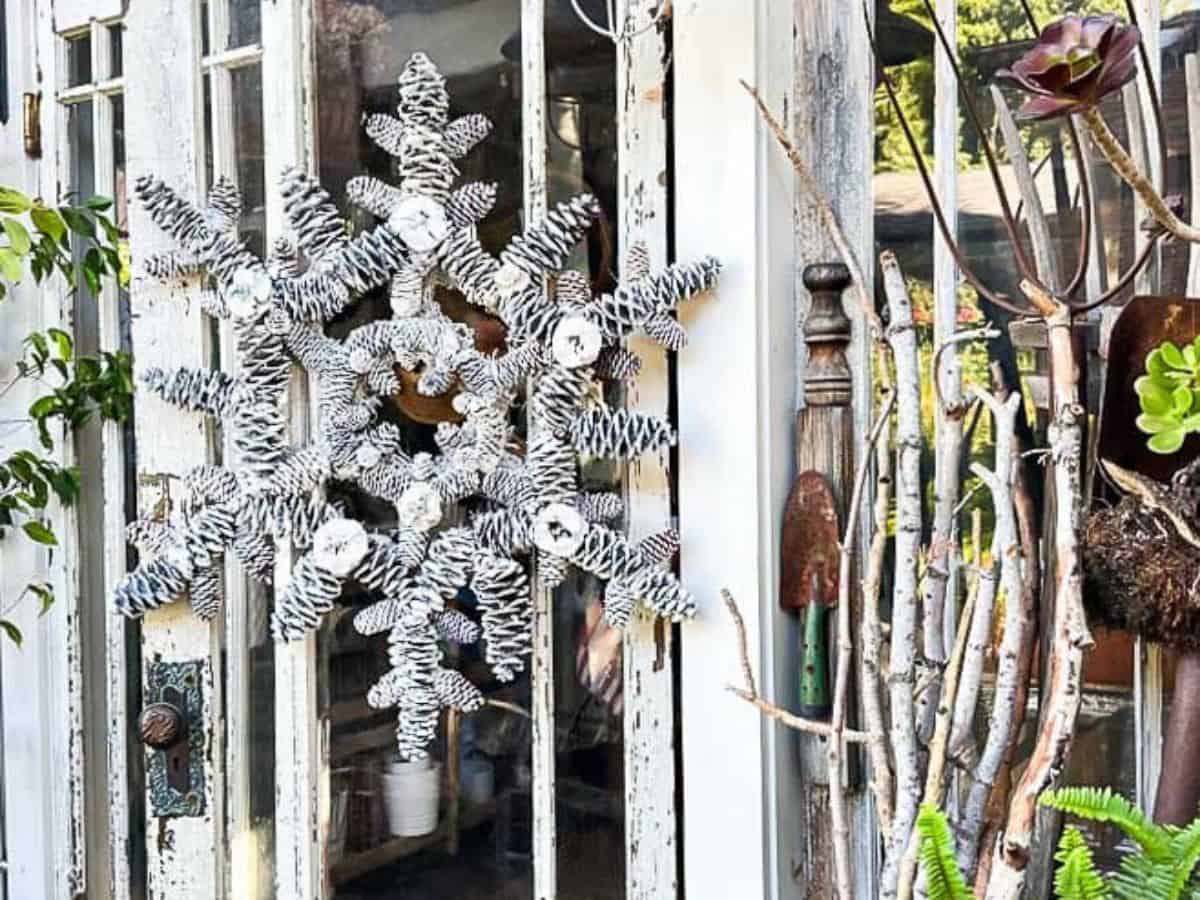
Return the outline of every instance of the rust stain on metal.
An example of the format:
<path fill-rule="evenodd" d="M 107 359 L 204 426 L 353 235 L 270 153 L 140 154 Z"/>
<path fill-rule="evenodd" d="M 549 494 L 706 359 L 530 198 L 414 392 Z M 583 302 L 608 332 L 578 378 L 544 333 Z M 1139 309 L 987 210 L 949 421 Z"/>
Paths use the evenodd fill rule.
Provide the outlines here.
<path fill-rule="evenodd" d="M 783 609 L 797 610 L 803 608 L 812 596 L 811 587 L 815 578 L 820 588 L 818 595 L 827 603 L 838 595 L 839 569 L 839 538 L 836 508 L 828 481 L 821 473 L 808 471 L 797 476 L 785 506 L 781 541 L 780 604 Z"/>

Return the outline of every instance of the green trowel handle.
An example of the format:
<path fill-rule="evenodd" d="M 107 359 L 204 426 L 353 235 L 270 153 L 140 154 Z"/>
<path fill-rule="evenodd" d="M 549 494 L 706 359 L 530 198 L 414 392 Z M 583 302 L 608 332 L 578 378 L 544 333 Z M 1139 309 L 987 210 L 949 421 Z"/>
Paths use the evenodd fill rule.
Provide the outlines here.
<path fill-rule="evenodd" d="M 806 608 L 801 660 L 799 713 L 803 717 L 816 720 L 827 720 L 831 713 L 831 696 L 829 683 L 828 646 L 828 633 L 827 624 L 829 608 L 818 602 L 810 602 Z"/>

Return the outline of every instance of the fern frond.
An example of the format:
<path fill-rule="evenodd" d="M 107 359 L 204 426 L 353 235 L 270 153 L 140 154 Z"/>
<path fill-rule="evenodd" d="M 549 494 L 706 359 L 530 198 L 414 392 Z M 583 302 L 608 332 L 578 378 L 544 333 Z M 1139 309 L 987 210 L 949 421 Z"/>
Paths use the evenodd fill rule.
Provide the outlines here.
<path fill-rule="evenodd" d="M 1172 883 L 1173 867 L 1169 861 L 1156 861 L 1145 853 L 1139 851 L 1127 854 L 1122 859 L 1120 868 L 1111 880 L 1112 896 L 1118 900 L 1174 900 L 1178 895 L 1172 893 Z"/>
<path fill-rule="evenodd" d="M 1110 895 L 1102 877 L 1096 867 L 1092 853 L 1080 831 L 1069 825 L 1063 832 L 1055 858 L 1058 865 L 1054 883 L 1056 897 L 1060 900 L 1103 900 Z"/>
<path fill-rule="evenodd" d="M 1173 833 L 1170 839 L 1171 855 L 1174 862 L 1171 890 L 1171 898 L 1181 898 L 1192 880 L 1197 863 L 1200 859 L 1200 819 L 1197 819 L 1185 828 Z"/>
<path fill-rule="evenodd" d="M 922 804 L 917 820 L 917 827 L 920 844 L 920 863 L 925 876 L 927 897 L 931 900 L 971 900 L 973 894 L 969 892 L 956 860 L 955 843 L 944 815 L 939 809 L 929 804 Z"/>
<path fill-rule="evenodd" d="M 1160 862 L 1171 862 L 1171 853 L 1169 837 L 1163 829 L 1150 822 L 1140 810 L 1124 797 L 1113 792 L 1111 788 L 1083 787 L 1067 787 L 1042 794 L 1040 803 L 1089 821 L 1115 825 L 1140 846 L 1150 859 Z"/>

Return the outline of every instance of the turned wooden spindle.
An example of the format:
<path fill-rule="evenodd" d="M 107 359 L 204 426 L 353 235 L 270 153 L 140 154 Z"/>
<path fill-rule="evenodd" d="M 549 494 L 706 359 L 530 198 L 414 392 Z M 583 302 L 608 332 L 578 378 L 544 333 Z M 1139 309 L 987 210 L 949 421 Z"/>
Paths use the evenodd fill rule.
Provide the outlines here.
<path fill-rule="evenodd" d="M 802 331 L 808 357 L 803 380 L 804 407 L 797 412 L 795 444 L 796 473 L 815 471 L 825 476 L 836 502 L 839 521 L 838 534 L 846 516 L 846 504 L 852 490 L 856 444 L 852 404 L 853 378 L 847 354 L 851 338 L 851 321 L 844 309 L 843 294 L 852 282 L 848 268 L 839 262 L 809 265 L 802 273 L 803 282 L 810 294 L 811 305 Z M 817 741 L 800 738 L 801 766 L 809 783 L 820 785 L 828 783 L 824 745 Z M 850 784 L 858 779 L 857 753 L 848 755 Z M 791 578 L 787 558 L 781 561 L 781 577 Z M 826 640 L 826 647 L 834 647 L 831 633 Z M 833 688 L 833 672 L 829 671 L 829 686 Z M 798 656 L 787 665 L 799 665 Z M 830 626 L 835 616 L 828 616 Z"/>

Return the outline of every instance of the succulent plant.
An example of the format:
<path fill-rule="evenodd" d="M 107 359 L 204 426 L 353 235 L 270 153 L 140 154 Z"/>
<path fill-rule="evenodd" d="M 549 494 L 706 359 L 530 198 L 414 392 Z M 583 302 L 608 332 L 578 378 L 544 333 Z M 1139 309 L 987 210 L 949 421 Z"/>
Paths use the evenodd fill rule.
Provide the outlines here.
<path fill-rule="evenodd" d="M 1139 397 L 1142 414 L 1136 420 L 1137 428 L 1150 435 L 1147 446 L 1154 452 L 1168 454 L 1177 452 L 1189 434 L 1200 431 L 1200 335 L 1193 342 L 1181 348 L 1168 341 L 1151 350 L 1146 359 L 1146 374 L 1136 380 L 1135 389 Z"/>
<path fill-rule="evenodd" d="M 1140 33 L 1137 27 L 1126 24 L 1113 14 L 1081 16 L 1071 15 L 1049 25 L 1043 30 L 1034 47 L 1022 56 L 1011 68 L 999 71 L 996 76 L 1034 95 L 1019 110 L 1018 117 L 1027 120 L 1045 120 L 1072 114 L 1093 107 L 1109 94 L 1119 89 L 1135 77 Z"/>

